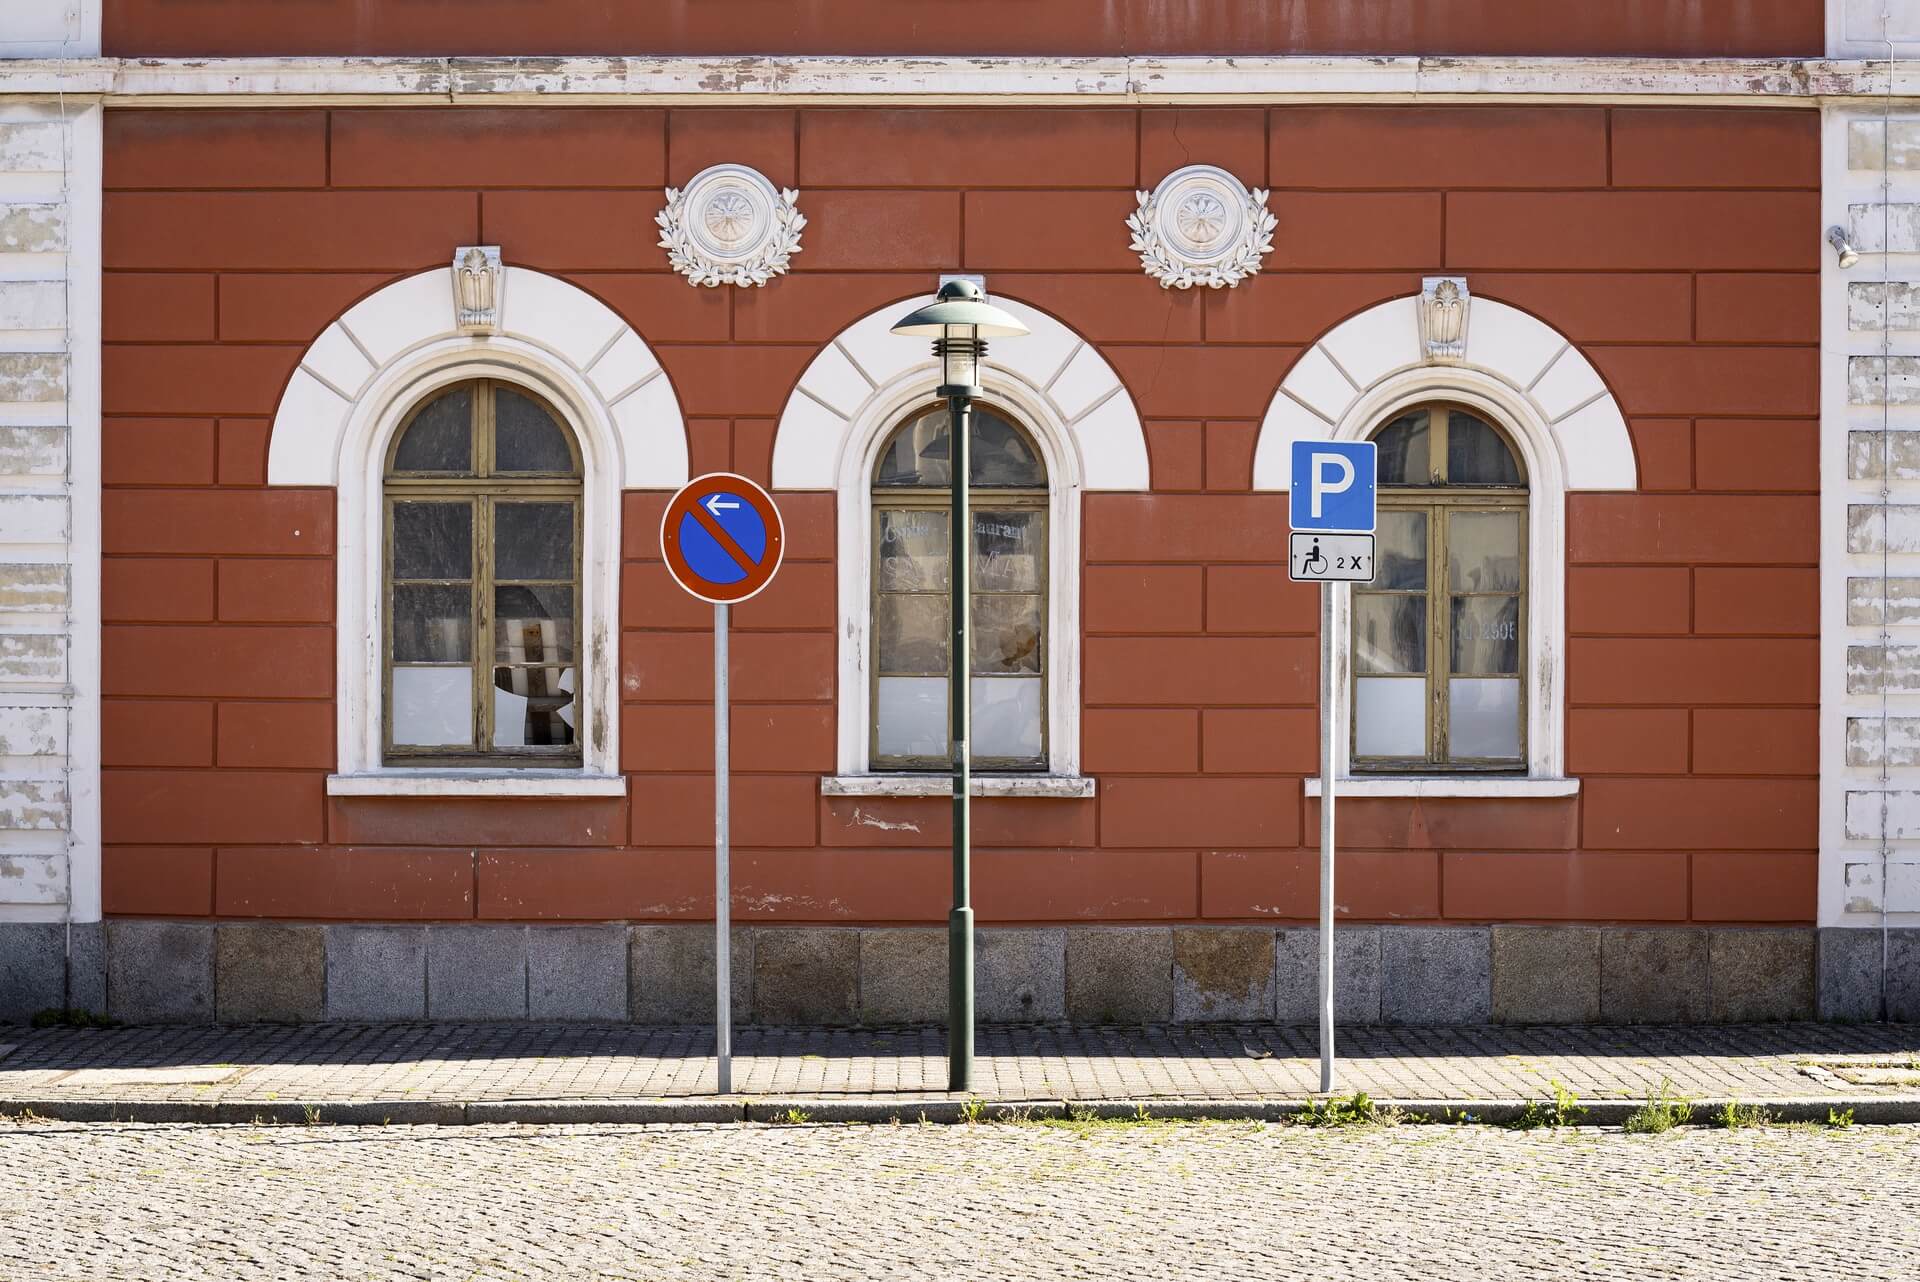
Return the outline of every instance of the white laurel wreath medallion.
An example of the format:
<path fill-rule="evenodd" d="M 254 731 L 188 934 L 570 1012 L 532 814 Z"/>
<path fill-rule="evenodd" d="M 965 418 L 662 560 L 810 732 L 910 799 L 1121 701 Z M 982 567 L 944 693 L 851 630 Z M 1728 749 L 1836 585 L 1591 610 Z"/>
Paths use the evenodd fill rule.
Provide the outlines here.
<path fill-rule="evenodd" d="M 1231 174 L 1215 166 L 1193 165 L 1171 172 L 1152 192 L 1136 191 L 1138 207 L 1126 220 L 1133 237 L 1129 247 L 1139 253 L 1143 269 L 1167 288 L 1230 288 L 1261 270 L 1261 257 L 1270 252 L 1277 219 L 1266 207 L 1267 190 L 1248 190 Z"/>
<path fill-rule="evenodd" d="M 761 286 L 788 269 L 791 255 L 801 251 L 800 235 L 808 220 L 797 209 L 798 191 L 778 189 L 754 168 L 723 163 L 699 172 L 683 189 L 666 188 L 667 205 L 655 217 L 662 232 L 658 244 L 668 250 L 670 265 L 696 286 Z"/>

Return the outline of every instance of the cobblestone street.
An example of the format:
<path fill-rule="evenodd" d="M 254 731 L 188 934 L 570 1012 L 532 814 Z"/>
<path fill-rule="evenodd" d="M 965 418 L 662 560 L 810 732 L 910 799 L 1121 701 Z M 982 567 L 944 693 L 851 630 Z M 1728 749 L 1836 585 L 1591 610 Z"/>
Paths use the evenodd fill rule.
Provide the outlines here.
<path fill-rule="evenodd" d="M 1480 1126 L 1318 1130 L 1246 1123 L 1092 1126 L 256 1127 L 28 1124 L 0 1122 L 0 1277 L 23 1279 L 427 1279 L 494 1280 L 760 1278 L 1516 1278 L 1909 1279 L 1920 1275 L 1920 1192 L 1906 1176 L 1920 1157 L 1920 1127 L 1858 1127 L 1845 1131 L 1692 1129 L 1653 1137 L 1590 1129 L 1520 1133 Z"/>

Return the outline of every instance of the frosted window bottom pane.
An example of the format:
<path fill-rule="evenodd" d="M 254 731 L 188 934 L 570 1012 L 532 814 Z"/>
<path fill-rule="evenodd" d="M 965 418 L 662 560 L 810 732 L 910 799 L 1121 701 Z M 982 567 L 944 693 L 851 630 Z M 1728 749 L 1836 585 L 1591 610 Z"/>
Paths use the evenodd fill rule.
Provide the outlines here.
<path fill-rule="evenodd" d="M 1427 686 L 1425 679 L 1403 678 L 1361 678 L 1356 681 L 1355 755 L 1366 757 L 1421 757 L 1425 755 L 1425 701 Z"/>
<path fill-rule="evenodd" d="M 1449 684 L 1449 752 L 1454 757 L 1469 758 L 1517 759 L 1520 753 L 1519 730 L 1519 681 L 1514 678 L 1453 678 Z"/>
<path fill-rule="evenodd" d="M 997 677 L 972 679 L 972 750 L 974 758 L 1019 759 L 1037 759 L 1042 747 L 1041 678 L 1018 678 Z"/>
<path fill-rule="evenodd" d="M 392 742 L 397 746 L 447 746 L 470 747 L 473 741 L 473 678 L 471 667 L 435 667 L 427 668 L 396 666 L 392 671 Z"/>
<path fill-rule="evenodd" d="M 948 753 L 947 679 L 936 677 L 882 677 L 877 680 L 877 719 L 876 752 L 883 757 L 945 757 Z"/>

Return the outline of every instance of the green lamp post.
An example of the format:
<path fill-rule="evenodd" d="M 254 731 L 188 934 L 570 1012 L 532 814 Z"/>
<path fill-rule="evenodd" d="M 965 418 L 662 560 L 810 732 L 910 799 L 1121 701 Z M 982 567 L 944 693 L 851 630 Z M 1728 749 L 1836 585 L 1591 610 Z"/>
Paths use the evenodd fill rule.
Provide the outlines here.
<path fill-rule="evenodd" d="M 935 393 L 948 401 L 951 502 L 950 585 L 950 742 L 952 785 L 952 858 L 953 906 L 949 917 L 948 996 L 950 1091 L 970 1090 L 974 1055 L 974 995 L 973 920 L 970 889 L 970 651 L 971 517 L 969 500 L 971 405 L 981 392 L 980 367 L 986 351 L 986 339 L 1019 337 L 1030 332 L 1017 318 L 987 302 L 980 287 L 962 278 L 943 283 L 934 303 L 914 311 L 891 328 L 895 335 L 932 338 L 943 378 Z"/>

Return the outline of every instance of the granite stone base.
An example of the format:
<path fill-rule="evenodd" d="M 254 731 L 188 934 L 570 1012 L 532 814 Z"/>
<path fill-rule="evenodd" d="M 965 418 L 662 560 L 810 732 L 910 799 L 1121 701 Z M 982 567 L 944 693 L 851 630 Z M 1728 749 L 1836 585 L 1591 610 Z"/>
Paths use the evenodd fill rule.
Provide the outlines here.
<path fill-rule="evenodd" d="M 0 924 L 0 1022 L 18 1023 L 61 1005 L 106 1012 L 127 1023 L 362 1021 L 589 1021 L 700 1025 L 712 1022 L 714 943 L 710 924 L 420 925 L 118 920 L 104 924 Z M 1920 1020 L 1920 930 L 1891 930 L 1883 943 L 1880 931 L 1778 927 L 1504 926 L 1339 926 L 1335 936 L 1335 1017 L 1344 1024 L 1428 1025 Z M 976 934 L 975 1001 L 981 1023 L 1312 1023 L 1318 1015 L 1318 931 L 1295 926 L 982 926 Z M 943 927 L 743 926 L 731 935 L 733 1018 L 739 1024 L 844 1026 L 941 1023 L 947 1015 L 947 940 Z"/>

